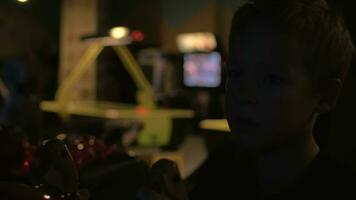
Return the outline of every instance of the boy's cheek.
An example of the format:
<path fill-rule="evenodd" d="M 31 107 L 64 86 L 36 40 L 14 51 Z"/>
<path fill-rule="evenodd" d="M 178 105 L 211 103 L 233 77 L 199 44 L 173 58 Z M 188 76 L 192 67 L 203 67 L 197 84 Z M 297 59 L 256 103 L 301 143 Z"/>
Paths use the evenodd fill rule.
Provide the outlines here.
<path fill-rule="evenodd" d="M 260 116 L 260 120 L 264 130 L 268 130 L 270 132 L 281 132 L 288 133 L 293 132 L 300 128 L 304 127 L 305 125 L 306 116 L 303 108 L 297 106 L 298 102 L 294 102 L 287 99 L 285 101 L 281 101 L 281 103 L 272 104 L 268 107 L 261 111 Z"/>
<path fill-rule="evenodd" d="M 262 129 L 263 130 L 274 132 L 284 129 L 285 129 L 284 126 L 289 126 L 290 122 L 293 121 L 293 118 L 295 114 L 296 114 L 294 109 L 295 106 L 291 104 L 290 99 L 286 97 L 283 97 L 285 98 L 267 100 L 261 103 L 261 105 L 257 107 L 255 115 L 256 115 L 257 119 L 261 124 L 263 126 Z"/>

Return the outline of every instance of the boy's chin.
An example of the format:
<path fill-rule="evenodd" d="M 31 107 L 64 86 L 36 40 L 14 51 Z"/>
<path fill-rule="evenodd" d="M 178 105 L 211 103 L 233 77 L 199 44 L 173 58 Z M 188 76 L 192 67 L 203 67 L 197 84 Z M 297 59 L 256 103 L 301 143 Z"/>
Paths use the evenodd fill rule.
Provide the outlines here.
<path fill-rule="evenodd" d="M 261 134 L 256 134 L 258 133 L 252 134 L 247 134 L 241 133 L 235 132 L 237 133 L 232 133 L 232 138 L 235 143 L 241 148 L 252 151 L 257 152 L 266 151 L 270 151 L 275 148 L 275 145 L 273 144 L 265 138 L 263 138 Z"/>

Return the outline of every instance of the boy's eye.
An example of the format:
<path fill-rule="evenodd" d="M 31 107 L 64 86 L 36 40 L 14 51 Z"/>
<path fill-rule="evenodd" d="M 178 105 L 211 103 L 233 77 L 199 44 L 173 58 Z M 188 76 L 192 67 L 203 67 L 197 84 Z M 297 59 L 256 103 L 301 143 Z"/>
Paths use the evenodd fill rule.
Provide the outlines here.
<path fill-rule="evenodd" d="M 241 77 L 242 71 L 240 70 L 232 69 L 234 70 L 229 70 L 228 73 L 228 78 L 231 78 L 235 80 L 239 79 Z"/>

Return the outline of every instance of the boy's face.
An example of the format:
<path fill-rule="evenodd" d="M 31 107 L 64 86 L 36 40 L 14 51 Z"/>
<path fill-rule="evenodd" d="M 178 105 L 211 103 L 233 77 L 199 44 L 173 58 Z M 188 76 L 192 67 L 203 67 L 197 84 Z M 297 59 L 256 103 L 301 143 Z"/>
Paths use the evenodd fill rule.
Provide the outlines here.
<path fill-rule="evenodd" d="M 239 32 L 239 36 L 233 39 L 230 45 L 230 55 L 228 63 L 227 102 L 227 114 L 228 122 L 232 132 L 243 146 L 256 149 L 272 149 L 280 147 L 298 139 L 304 134 L 311 131 L 313 118 L 314 118 L 318 99 L 312 92 L 311 83 L 305 71 L 303 49 L 302 44 L 298 43 L 297 39 L 279 31 L 270 22 L 261 20 L 252 23 Z"/>

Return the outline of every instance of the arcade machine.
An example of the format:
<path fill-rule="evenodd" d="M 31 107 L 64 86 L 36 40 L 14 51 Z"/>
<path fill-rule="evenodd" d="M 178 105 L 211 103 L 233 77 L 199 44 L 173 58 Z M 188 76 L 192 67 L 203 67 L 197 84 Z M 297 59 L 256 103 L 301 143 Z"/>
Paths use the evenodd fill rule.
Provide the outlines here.
<path fill-rule="evenodd" d="M 223 115 L 220 110 L 224 110 L 222 100 L 223 95 L 220 94 L 224 92 L 224 80 L 222 62 L 223 64 L 221 52 L 219 52 L 217 38 L 211 33 L 207 32 L 205 33 L 188 33 L 182 34 L 177 37 L 177 44 L 180 51 L 184 54 L 183 71 L 183 78 L 184 86 L 189 89 L 194 91 L 197 104 L 197 116 L 200 118 L 199 123 L 199 128 L 207 130 L 212 130 L 224 132 L 228 132 L 229 130 L 227 123 L 225 119 L 220 119 Z"/>
<path fill-rule="evenodd" d="M 224 112 L 224 105 L 225 81 L 223 64 L 223 53 L 219 48 L 219 44 L 216 36 L 212 33 L 206 32 L 208 33 L 188 33 L 182 34 L 177 37 L 177 44 L 179 49 L 183 54 L 183 79 L 184 87 L 189 91 L 195 100 L 196 124 L 198 134 L 203 132 L 203 136 L 208 153 L 212 151 L 225 142 L 229 129 Z"/>

